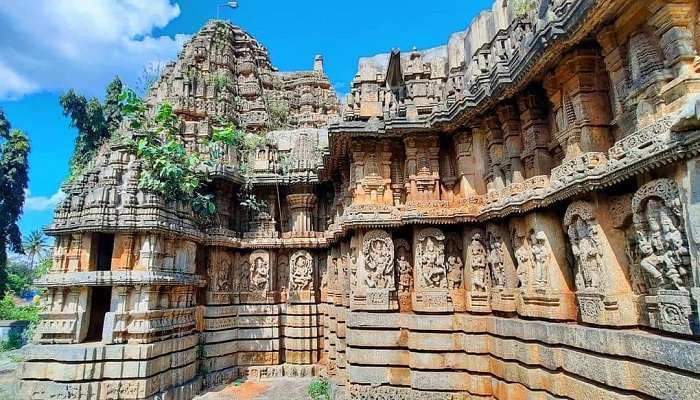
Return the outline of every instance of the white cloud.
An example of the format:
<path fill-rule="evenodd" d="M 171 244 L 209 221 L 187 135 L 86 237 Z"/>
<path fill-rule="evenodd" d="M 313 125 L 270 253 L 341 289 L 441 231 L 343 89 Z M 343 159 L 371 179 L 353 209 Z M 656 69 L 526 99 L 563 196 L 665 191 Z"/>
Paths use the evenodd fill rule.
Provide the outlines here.
<path fill-rule="evenodd" d="M 133 85 L 146 64 L 174 59 L 187 37 L 183 34 L 173 37 L 153 35 L 155 29 L 162 28 L 180 14 L 180 7 L 169 0 L 35 0 L 31 1 L 0 1 L 0 82 L 0 99 L 11 99 L 42 90 L 59 91 L 74 88 L 89 95 L 101 94 L 109 80 L 117 74 Z"/>
<path fill-rule="evenodd" d="M 43 196 L 32 196 L 30 190 L 26 190 L 25 195 L 26 196 L 25 200 L 24 209 L 26 211 L 41 211 L 52 210 L 56 205 L 66 197 L 65 193 L 59 189 L 56 193 L 49 197 Z"/>

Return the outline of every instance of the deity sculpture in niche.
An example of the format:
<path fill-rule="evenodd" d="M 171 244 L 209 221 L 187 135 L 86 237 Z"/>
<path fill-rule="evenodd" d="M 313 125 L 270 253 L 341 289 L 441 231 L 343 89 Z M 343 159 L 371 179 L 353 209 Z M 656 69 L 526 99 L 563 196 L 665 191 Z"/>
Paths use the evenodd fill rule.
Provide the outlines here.
<path fill-rule="evenodd" d="M 279 286 L 279 290 L 284 290 L 288 288 L 288 284 L 289 264 L 288 256 L 285 254 L 278 254 L 277 259 L 277 285 Z"/>
<path fill-rule="evenodd" d="M 547 286 L 549 277 L 548 267 L 549 255 L 547 247 L 547 242 L 545 233 L 541 231 L 537 232 L 530 230 L 530 246 L 532 254 L 532 259 L 534 266 L 534 284 L 536 287 L 543 288 Z"/>
<path fill-rule="evenodd" d="M 603 252 L 598 235 L 598 228 L 592 212 L 592 207 L 587 203 L 582 201 L 578 201 L 573 203 L 568 207 L 564 217 L 564 226 L 568 235 L 572 252 L 575 260 L 576 268 L 576 286 L 578 290 L 591 291 L 597 291 L 602 290 L 605 284 L 605 279 L 603 269 L 603 262 L 602 258 Z"/>
<path fill-rule="evenodd" d="M 413 285 L 413 269 L 409 260 L 410 258 L 410 245 L 405 239 L 398 239 L 394 245 L 396 253 L 396 269 L 398 270 L 399 278 L 399 283 L 398 288 L 400 293 L 409 293 Z"/>
<path fill-rule="evenodd" d="M 482 241 L 482 237 L 480 233 L 475 233 L 472 237 L 469 247 L 469 260 L 472 271 L 472 277 L 471 281 L 472 285 L 471 290 L 479 292 L 486 292 L 488 288 L 487 261 L 487 253 Z"/>
<path fill-rule="evenodd" d="M 375 230 L 367 233 L 364 238 L 363 244 L 364 266 L 365 271 L 364 283 L 367 288 L 374 289 L 394 289 L 394 246 L 391 237 L 387 232 L 380 230 Z"/>
<path fill-rule="evenodd" d="M 633 218 L 638 240 L 638 245 L 641 255 L 640 268 L 645 272 L 648 288 L 657 289 L 675 290 L 686 293 L 690 277 L 690 259 L 686 236 L 683 230 L 683 221 L 677 185 L 669 179 L 659 179 L 643 186 L 635 195 L 632 201 Z"/>
<path fill-rule="evenodd" d="M 427 289 L 447 289 L 447 274 L 445 264 L 444 244 L 445 236 L 439 229 L 431 228 L 420 232 L 417 239 L 417 264 L 419 268 L 420 287 Z"/>
<path fill-rule="evenodd" d="M 269 256 L 266 258 L 267 252 L 256 252 L 251 255 L 250 274 L 251 289 L 257 291 L 264 291 L 269 289 L 270 268 L 269 267 Z"/>
<path fill-rule="evenodd" d="M 487 260 L 488 268 L 491 272 L 494 287 L 506 287 L 506 275 L 504 265 L 504 257 L 503 244 L 499 235 L 494 232 L 488 232 L 488 241 L 489 250 Z"/>
<path fill-rule="evenodd" d="M 250 290 L 251 286 L 250 281 L 251 265 L 248 261 L 244 261 L 240 267 L 238 278 L 238 292 L 246 292 Z"/>
<path fill-rule="evenodd" d="M 290 290 L 302 291 L 305 290 L 312 290 L 311 286 L 313 277 L 313 259 L 310 253 L 304 250 L 300 250 L 295 252 L 290 259 Z"/>
<path fill-rule="evenodd" d="M 515 249 L 515 256 L 517 264 L 516 273 L 519 281 L 520 287 L 525 288 L 529 287 L 532 281 L 533 269 L 533 265 L 531 255 L 532 254 L 526 238 L 521 234 L 516 231 L 513 231 L 513 245 Z"/>
<path fill-rule="evenodd" d="M 447 238 L 447 245 L 446 254 L 447 258 L 446 263 L 447 271 L 448 287 L 451 289 L 458 289 L 462 286 L 464 271 L 464 264 L 462 260 L 462 251 L 460 238 L 455 234 L 450 234 Z"/>
<path fill-rule="evenodd" d="M 211 278 L 213 281 L 212 288 L 217 292 L 225 292 L 231 290 L 231 283 L 229 278 L 231 267 L 230 263 L 227 259 L 223 259 L 220 263 L 214 270 Z"/>

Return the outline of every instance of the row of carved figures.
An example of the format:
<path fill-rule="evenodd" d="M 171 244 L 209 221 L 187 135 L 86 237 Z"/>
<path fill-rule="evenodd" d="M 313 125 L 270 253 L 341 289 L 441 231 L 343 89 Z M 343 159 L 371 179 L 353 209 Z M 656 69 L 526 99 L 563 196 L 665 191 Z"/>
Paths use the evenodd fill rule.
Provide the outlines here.
<path fill-rule="evenodd" d="M 459 289 L 468 286 L 471 292 L 486 292 L 493 288 L 508 288 L 547 289 L 550 285 L 552 251 L 545 231 L 532 229 L 525 233 L 514 230 L 511 235 L 511 247 L 506 244 L 497 226 L 489 224 L 485 234 L 479 230 L 473 231 L 465 253 L 460 235 L 454 232 L 444 233 L 435 227 L 419 231 L 415 241 L 415 260 L 411 253 L 411 246 L 406 239 L 393 239 L 390 233 L 382 230 L 370 231 L 364 235 L 362 249 L 362 268 L 358 270 L 357 259 L 354 249 L 340 259 L 332 259 L 332 270 L 345 271 L 353 288 L 400 290 L 408 293 L 414 285 L 416 290 Z M 629 204 L 634 223 L 631 257 L 632 268 L 643 281 L 643 290 L 660 289 L 687 292 L 691 275 L 689 247 L 684 230 L 683 215 L 676 183 L 668 179 L 659 179 L 643 186 L 631 199 Z M 592 202 L 576 201 L 569 205 L 563 219 L 563 228 L 568 238 L 569 263 L 573 267 L 575 286 L 578 291 L 605 292 L 613 278 L 604 259 L 605 253 L 600 237 L 601 231 Z M 508 258 L 513 261 L 517 282 L 509 283 L 506 264 Z M 466 256 L 466 266 L 471 269 L 470 282 L 464 282 L 465 263 L 462 258 Z M 413 258 L 417 269 L 415 275 L 411 266 Z"/>

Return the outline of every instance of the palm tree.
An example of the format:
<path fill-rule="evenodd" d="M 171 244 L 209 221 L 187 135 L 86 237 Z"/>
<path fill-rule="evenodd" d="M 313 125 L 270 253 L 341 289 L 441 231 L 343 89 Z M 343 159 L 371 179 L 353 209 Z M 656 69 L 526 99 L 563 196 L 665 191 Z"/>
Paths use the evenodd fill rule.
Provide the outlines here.
<path fill-rule="evenodd" d="M 36 259 L 44 256 L 48 250 L 47 239 L 42 230 L 35 230 L 25 237 L 23 244 L 23 248 L 25 253 L 29 258 L 31 270 L 35 269 L 34 268 L 34 264 Z"/>

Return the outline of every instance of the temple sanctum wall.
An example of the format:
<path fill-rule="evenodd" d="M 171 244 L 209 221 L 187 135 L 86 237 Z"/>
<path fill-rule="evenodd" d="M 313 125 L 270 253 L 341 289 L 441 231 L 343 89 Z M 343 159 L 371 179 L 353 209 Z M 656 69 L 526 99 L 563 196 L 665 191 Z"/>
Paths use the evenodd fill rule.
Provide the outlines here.
<path fill-rule="evenodd" d="M 205 390 L 244 377 L 255 380 L 318 375 L 330 376 L 349 399 L 699 399 L 700 395 L 700 27 L 698 0 L 496 0 L 491 10 L 481 13 L 464 32 L 453 33 L 446 45 L 435 49 L 391 52 L 361 59 L 346 100 L 339 103 L 317 56 L 311 71 L 282 73 L 274 69 L 266 49 L 249 34 L 227 23 L 213 20 L 194 36 L 146 97 L 149 108 L 168 101 L 178 115 L 180 136 L 191 153 L 201 153 L 223 118 L 267 138 L 247 159 L 223 144 L 207 171 L 217 214 L 204 222 L 183 202 L 168 202 L 140 187 L 141 161 L 119 142 L 106 142 L 81 177 L 66 186 L 66 197 L 47 232 L 55 237 L 53 270 L 38 283 L 47 289 L 36 339 L 20 369 L 20 399 L 191 399 Z M 252 209 L 240 206 L 240 194 L 250 190 L 263 206 Z"/>

